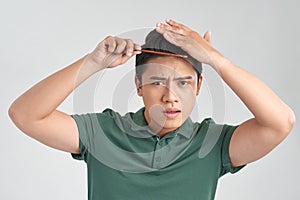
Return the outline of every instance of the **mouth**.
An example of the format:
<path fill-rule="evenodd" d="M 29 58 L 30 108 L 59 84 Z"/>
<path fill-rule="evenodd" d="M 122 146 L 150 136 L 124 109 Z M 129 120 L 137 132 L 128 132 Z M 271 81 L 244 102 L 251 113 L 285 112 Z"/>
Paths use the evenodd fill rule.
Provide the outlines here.
<path fill-rule="evenodd" d="M 167 118 L 172 119 L 176 118 L 181 112 L 181 110 L 173 108 L 169 108 L 171 109 L 167 109 L 163 111 L 164 114 Z"/>

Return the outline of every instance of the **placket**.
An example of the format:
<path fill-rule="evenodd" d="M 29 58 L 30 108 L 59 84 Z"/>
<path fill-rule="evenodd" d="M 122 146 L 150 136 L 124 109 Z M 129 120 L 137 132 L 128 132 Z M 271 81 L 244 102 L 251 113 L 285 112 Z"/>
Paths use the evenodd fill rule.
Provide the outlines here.
<path fill-rule="evenodd" d="M 163 141 L 159 136 L 155 136 L 156 142 L 155 141 L 155 146 L 153 156 L 153 162 L 152 167 L 156 169 L 160 169 L 161 168 L 162 158 L 163 160 L 162 155 L 162 151 L 161 146 Z"/>

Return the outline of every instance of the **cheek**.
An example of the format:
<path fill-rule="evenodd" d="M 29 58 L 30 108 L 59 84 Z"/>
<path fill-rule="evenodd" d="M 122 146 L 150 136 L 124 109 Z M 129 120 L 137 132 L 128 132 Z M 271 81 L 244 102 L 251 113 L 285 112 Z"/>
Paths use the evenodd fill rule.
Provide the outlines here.
<path fill-rule="evenodd" d="M 156 90 L 152 88 L 153 89 L 146 87 L 144 88 L 143 88 L 142 92 L 143 100 L 145 104 L 152 104 L 156 102 L 160 99 L 160 93 L 156 88 Z"/>
<path fill-rule="evenodd" d="M 181 103 L 183 108 L 186 109 L 191 110 L 193 108 L 195 101 L 196 98 L 195 95 L 190 95 L 188 96 L 188 95 L 182 98 L 181 99 Z"/>
<path fill-rule="evenodd" d="M 193 98 L 194 100 L 196 96 L 196 92 L 197 92 L 195 87 L 190 86 L 190 87 L 185 88 L 177 89 L 176 93 L 182 102 L 188 102 L 193 100 Z"/>
<path fill-rule="evenodd" d="M 180 105 L 182 109 L 184 115 L 188 115 L 192 112 L 196 99 L 196 92 L 194 91 L 188 91 L 186 92 L 181 92 L 180 97 L 180 104 L 182 105 Z"/>

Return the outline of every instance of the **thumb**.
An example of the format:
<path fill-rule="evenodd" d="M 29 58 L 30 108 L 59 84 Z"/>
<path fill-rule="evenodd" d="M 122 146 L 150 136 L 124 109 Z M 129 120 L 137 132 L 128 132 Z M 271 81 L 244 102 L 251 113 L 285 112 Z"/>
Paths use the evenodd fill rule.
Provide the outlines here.
<path fill-rule="evenodd" d="M 125 64 L 130 58 L 134 56 L 134 54 L 127 55 L 129 54 L 125 54 L 121 56 L 120 64 Z"/>
<path fill-rule="evenodd" d="M 212 32 L 208 31 L 204 34 L 204 39 L 211 44 L 211 33 Z"/>

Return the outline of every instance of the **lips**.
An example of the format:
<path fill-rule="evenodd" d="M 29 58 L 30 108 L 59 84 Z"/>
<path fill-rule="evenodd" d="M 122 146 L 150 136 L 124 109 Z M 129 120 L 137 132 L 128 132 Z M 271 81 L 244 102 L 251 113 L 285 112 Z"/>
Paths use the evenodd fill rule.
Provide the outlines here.
<path fill-rule="evenodd" d="M 172 119 L 176 118 L 181 112 L 179 109 L 175 108 L 168 108 L 163 112 L 166 117 Z"/>

